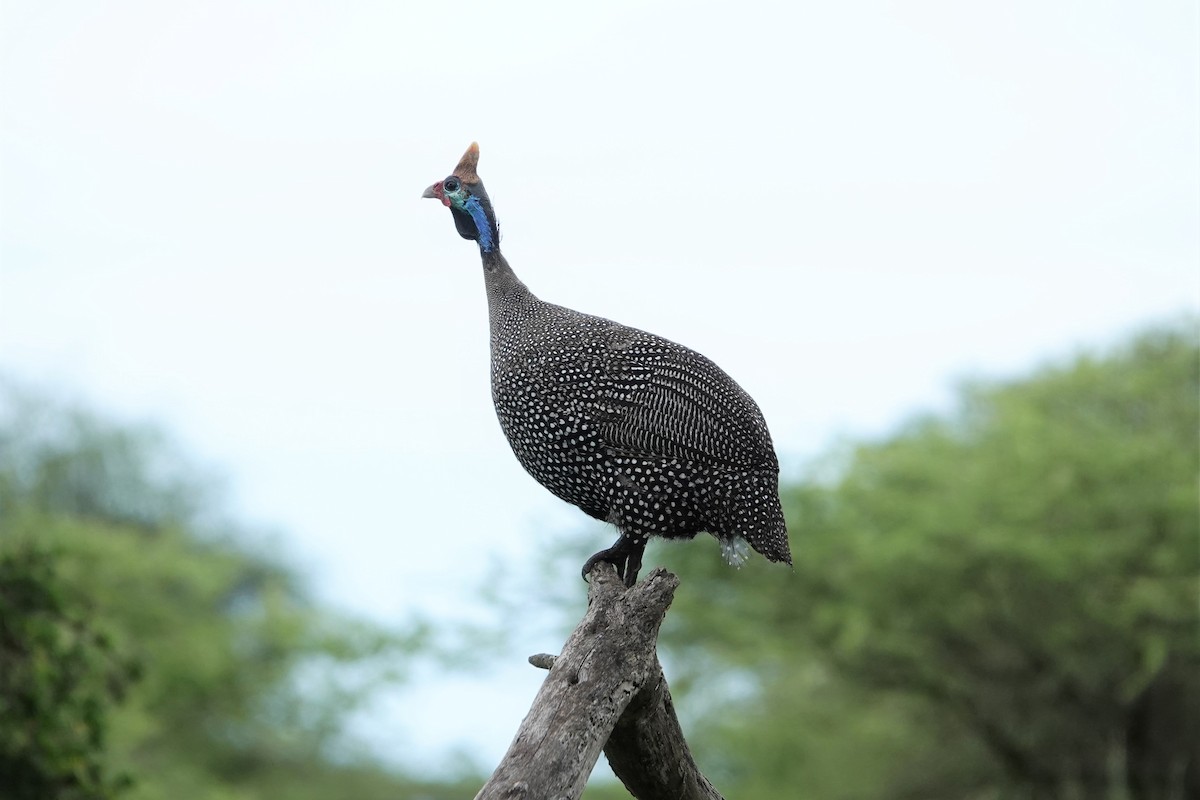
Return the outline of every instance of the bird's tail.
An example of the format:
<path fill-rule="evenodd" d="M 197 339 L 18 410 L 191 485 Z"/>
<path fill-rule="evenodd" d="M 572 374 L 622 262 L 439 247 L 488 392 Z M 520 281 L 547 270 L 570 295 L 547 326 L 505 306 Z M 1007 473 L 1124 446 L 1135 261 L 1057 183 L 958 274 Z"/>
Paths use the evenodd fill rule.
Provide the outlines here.
<path fill-rule="evenodd" d="M 718 537 L 722 543 L 728 561 L 736 552 L 736 543 L 739 538 L 744 540 L 756 551 L 771 561 L 792 564 L 787 529 L 779 498 L 777 473 L 751 473 L 738 485 L 736 493 L 726 506 L 725 518 L 719 528 Z"/>

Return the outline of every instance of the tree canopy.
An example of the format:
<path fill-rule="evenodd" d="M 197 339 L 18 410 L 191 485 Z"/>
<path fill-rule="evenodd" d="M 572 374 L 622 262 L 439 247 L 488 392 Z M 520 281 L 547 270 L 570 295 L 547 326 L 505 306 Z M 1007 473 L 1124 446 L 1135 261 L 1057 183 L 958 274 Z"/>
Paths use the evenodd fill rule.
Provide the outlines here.
<path fill-rule="evenodd" d="M 710 698 L 695 723 L 708 755 L 726 773 L 730 794 L 742 797 L 1113 797 L 1127 782 L 1136 797 L 1180 796 L 1187 761 L 1200 770 L 1200 504 L 1198 500 L 1200 360 L 1195 321 L 1148 331 L 1105 355 L 1084 354 L 1017 380 L 967 384 L 953 413 L 918 419 L 887 439 L 849 445 L 785 493 L 797 564 L 793 575 L 758 561 L 732 572 L 701 546 L 668 547 L 662 553 L 686 577 L 663 632 L 673 657 L 667 663 L 692 676 L 694 692 Z M 1146 712 L 1148 698 L 1167 692 L 1166 713 Z M 1177 794 L 1150 793 L 1163 781 Z"/>
<path fill-rule="evenodd" d="M 420 628 L 399 632 L 332 612 L 313 603 L 302 579 L 266 537 L 240 527 L 225 516 L 211 480 L 190 465 L 162 435 L 148 429 L 116 423 L 7 385 L 0 405 L 0 785 L 11 798 L 203 798 L 235 800 L 258 798 L 453 796 L 465 788 L 408 780 L 380 766 L 344 732 L 351 712 L 397 675 L 426 639 Z"/>

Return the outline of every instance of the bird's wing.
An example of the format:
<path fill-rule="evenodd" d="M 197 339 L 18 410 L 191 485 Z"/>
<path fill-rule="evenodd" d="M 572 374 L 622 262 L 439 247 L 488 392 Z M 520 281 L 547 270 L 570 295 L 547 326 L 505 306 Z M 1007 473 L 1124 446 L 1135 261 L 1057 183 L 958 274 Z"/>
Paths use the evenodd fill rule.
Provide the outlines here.
<path fill-rule="evenodd" d="M 639 330 L 614 325 L 608 338 L 605 362 L 606 382 L 597 419 L 601 433 L 612 453 L 715 463 L 734 469 L 769 467 L 777 470 L 777 461 L 762 414 L 748 394 L 720 368 L 704 356 L 678 344 Z"/>

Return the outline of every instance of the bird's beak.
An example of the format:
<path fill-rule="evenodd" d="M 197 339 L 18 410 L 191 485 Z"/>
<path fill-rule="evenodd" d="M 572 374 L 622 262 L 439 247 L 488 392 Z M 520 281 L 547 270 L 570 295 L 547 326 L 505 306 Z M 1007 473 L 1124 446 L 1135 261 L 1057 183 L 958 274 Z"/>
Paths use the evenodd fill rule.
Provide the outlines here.
<path fill-rule="evenodd" d="M 444 205 L 450 207 L 450 202 L 444 193 L 441 182 L 438 182 L 425 189 L 422 195 L 423 198 L 431 198 L 441 200 Z"/>

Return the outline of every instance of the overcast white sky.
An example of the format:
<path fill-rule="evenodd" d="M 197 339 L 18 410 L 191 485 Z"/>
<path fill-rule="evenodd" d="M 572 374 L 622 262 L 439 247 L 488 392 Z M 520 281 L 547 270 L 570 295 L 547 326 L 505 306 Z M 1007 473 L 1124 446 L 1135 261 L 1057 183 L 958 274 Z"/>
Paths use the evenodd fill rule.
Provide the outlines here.
<path fill-rule="evenodd" d="M 599 3 L 5 2 L 0 9 L 0 371 L 68 391 L 125 418 L 156 420 L 228 475 L 242 516 L 283 530 L 328 600 L 386 621 L 413 613 L 468 613 L 488 564 L 527 552 L 530 531 L 551 524 L 581 536 L 583 519 L 520 472 L 496 425 L 488 395 L 486 314 L 476 248 L 458 237 L 446 210 L 419 194 L 449 171 L 472 139 L 505 235 L 504 251 L 518 273 L 540 297 L 655 331 L 709 354 L 759 400 L 786 468 L 794 469 L 838 436 L 884 433 L 908 414 L 944 404 L 957 377 L 1012 375 L 1082 344 L 1110 342 L 1142 323 L 1200 306 L 1200 150 L 1196 5 L 1192 0 L 784 3 L 616 2 Z M 527 666 L 496 681 L 445 681 L 399 700 L 380 726 L 385 749 L 407 737 L 409 752 L 432 756 L 459 741 L 488 762 L 500 756 L 541 677 Z M 435 702 L 488 702 L 494 720 L 438 719 Z M 575 572 L 545 580 L 579 582 Z"/>

